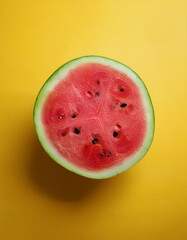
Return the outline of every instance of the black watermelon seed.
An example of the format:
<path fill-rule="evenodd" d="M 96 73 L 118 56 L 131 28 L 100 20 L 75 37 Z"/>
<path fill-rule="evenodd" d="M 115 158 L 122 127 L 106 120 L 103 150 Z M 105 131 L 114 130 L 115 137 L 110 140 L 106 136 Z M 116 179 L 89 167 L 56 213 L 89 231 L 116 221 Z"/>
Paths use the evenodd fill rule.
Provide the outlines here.
<path fill-rule="evenodd" d="M 72 118 L 76 118 L 76 114 L 74 114 L 73 113 Z"/>
<path fill-rule="evenodd" d="M 80 130 L 77 128 L 75 128 L 74 131 L 77 135 L 78 134 L 80 133 Z"/>
<path fill-rule="evenodd" d="M 98 154 L 102 157 L 105 155 L 102 153 Z"/>
<path fill-rule="evenodd" d="M 117 137 L 118 133 L 119 132 L 114 131 L 116 132 L 113 132 L 113 137 Z"/>
<path fill-rule="evenodd" d="M 96 139 L 95 137 L 92 141 L 93 144 L 96 144 L 98 141 L 97 137 Z"/>
<path fill-rule="evenodd" d="M 128 106 L 127 105 L 126 103 L 123 103 L 119 106 L 124 107 Z"/>
<path fill-rule="evenodd" d="M 99 96 L 99 92 L 96 92 L 95 96 L 98 97 Z"/>
<path fill-rule="evenodd" d="M 121 88 L 120 91 L 123 92 L 124 90 L 124 88 Z"/>
<path fill-rule="evenodd" d="M 109 152 L 108 155 L 108 157 L 113 153 Z"/>

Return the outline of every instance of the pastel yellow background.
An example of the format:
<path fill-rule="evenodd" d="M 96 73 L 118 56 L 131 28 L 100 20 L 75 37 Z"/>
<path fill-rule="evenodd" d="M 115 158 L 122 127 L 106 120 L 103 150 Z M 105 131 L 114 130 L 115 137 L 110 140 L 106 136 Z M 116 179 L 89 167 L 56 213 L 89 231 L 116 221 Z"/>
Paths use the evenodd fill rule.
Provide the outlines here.
<path fill-rule="evenodd" d="M 0 124 L 1 128 L 0 155 L 0 229 L 1 239 L 38 240 L 159 240 L 187 240 L 187 1 L 178 0 L 174 1 L 170 0 L 149 1 L 143 0 L 97 0 L 93 1 L 85 0 L 63 0 L 13 1 L 1 1 L 0 28 L 1 37 L 0 42 L 0 86 L 1 90 L 0 99 Z M 92 180 L 81 177 L 67 171 L 50 159 L 39 144 L 33 125 L 32 116 L 33 107 L 36 96 L 40 88 L 48 77 L 61 65 L 74 58 L 90 54 L 101 55 L 115 59 L 128 65 L 136 71 L 143 79 L 150 93 L 154 106 L 156 118 L 156 127 L 154 141 L 149 151 L 142 161 L 126 172 L 116 177 L 105 180 Z"/>

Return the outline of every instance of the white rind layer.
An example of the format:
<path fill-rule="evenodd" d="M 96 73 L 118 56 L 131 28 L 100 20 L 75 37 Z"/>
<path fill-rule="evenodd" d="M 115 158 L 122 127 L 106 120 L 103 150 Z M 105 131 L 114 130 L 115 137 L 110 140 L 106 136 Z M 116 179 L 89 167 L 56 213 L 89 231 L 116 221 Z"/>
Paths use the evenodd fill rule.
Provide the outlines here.
<path fill-rule="evenodd" d="M 154 133 L 154 127 L 155 121 L 154 116 L 154 112 L 150 97 L 148 92 L 143 82 L 140 78 L 135 72 L 125 65 L 121 63 L 111 59 L 103 57 L 97 56 L 85 56 L 73 60 L 67 63 L 62 66 L 55 72 L 51 76 L 46 82 L 41 89 L 38 95 L 35 103 L 33 117 L 36 131 L 41 144 L 45 150 L 51 157 L 51 158 L 64 167 L 69 170 L 76 173 L 89 178 L 99 179 L 108 178 L 116 175 L 128 169 L 141 160 L 148 150 L 152 142 Z M 42 123 L 41 116 L 43 105 L 48 95 L 60 81 L 66 77 L 69 71 L 84 63 L 100 63 L 109 66 L 118 70 L 124 73 L 133 80 L 138 87 L 140 91 L 145 109 L 147 124 L 147 130 L 145 136 L 144 141 L 140 149 L 133 155 L 127 158 L 120 165 L 108 168 L 103 170 L 91 171 L 79 167 L 71 163 L 60 155 L 60 154 L 53 146 L 46 135 L 44 127 Z"/>

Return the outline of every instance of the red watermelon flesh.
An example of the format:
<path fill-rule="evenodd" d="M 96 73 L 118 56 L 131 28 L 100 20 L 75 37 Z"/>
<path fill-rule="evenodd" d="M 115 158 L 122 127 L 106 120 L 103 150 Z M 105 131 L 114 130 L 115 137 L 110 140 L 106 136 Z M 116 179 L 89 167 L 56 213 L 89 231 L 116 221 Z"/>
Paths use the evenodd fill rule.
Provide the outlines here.
<path fill-rule="evenodd" d="M 127 159 L 138 151 L 141 147 L 143 143 L 147 129 L 147 122 L 145 108 L 140 90 L 133 80 L 123 72 L 109 66 L 99 63 L 90 62 L 79 65 L 68 72 L 68 73 L 54 88 L 48 95 L 43 106 L 42 113 L 42 123 L 49 141 L 61 156 L 74 165 L 89 171 L 98 171 L 122 164 Z"/>

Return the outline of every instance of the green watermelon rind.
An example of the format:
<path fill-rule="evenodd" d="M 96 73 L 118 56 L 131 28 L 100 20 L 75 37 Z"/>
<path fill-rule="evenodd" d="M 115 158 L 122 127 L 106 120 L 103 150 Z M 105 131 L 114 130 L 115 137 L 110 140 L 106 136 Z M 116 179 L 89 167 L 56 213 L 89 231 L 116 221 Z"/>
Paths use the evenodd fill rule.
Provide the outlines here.
<path fill-rule="evenodd" d="M 48 79 L 44 84 L 40 90 L 36 99 L 34 107 L 33 116 L 34 124 L 40 143 L 51 158 L 65 168 L 73 172 L 88 178 L 99 179 L 109 178 L 125 171 L 134 165 L 142 159 L 145 155 L 149 149 L 153 140 L 154 133 L 155 127 L 155 118 L 154 111 L 150 96 L 146 87 L 144 83 L 135 71 L 134 71 L 126 65 L 115 60 L 109 58 L 98 56 L 92 55 L 88 55 L 90 56 L 85 56 L 74 59 L 66 63 L 56 70 Z M 120 165 L 97 171 L 92 171 L 85 169 L 79 167 L 71 163 L 60 155 L 50 142 L 45 133 L 44 127 L 41 120 L 41 115 L 43 104 L 48 95 L 57 84 L 68 74 L 69 70 L 73 69 L 81 64 L 91 62 L 104 64 L 123 72 L 129 76 L 138 86 L 142 95 L 142 99 L 146 110 L 147 124 L 147 129 L 146 136 L 143 143 L 141 148 L 132 156 L 128 158 Z"/>

